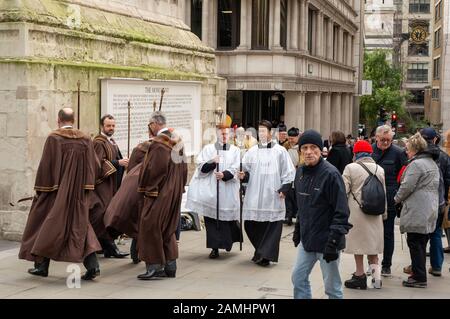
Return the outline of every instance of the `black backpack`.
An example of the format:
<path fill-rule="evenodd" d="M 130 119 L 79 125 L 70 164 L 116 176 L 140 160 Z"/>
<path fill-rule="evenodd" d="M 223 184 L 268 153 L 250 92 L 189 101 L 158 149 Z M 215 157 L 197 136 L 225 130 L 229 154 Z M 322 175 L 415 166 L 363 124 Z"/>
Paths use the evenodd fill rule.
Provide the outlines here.
<path fill-rule="evenodd" d="M 386 196 L 385 191 L 383 185 L 376 175 L 378 164 L 376 167 L 375 174 L 372 174 L 368 168 L 362 163 L 357 163 L 360 165 L 369 173 L 369 175 L 364 182 L 361 193 L 361 203 L 359 203 L 352 191 L 351 192 L 355 201 L 356 201 L 361 209 L 365 214 L 372 215 L 381 215 L 385 212 L 386 204 Z"/>

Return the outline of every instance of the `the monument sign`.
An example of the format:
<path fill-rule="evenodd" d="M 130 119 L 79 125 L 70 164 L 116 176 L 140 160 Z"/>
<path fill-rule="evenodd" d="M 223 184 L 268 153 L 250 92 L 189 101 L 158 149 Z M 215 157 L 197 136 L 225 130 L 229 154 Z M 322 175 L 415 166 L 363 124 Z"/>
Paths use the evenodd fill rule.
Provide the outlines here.
<path fill-rule="evenodd" d="M 201 83 L 193 81 L 148 81 L 137 79 L 102 79 L 101 84 L 101 114 L 111 113 L 116 119 L 116 130 L 114 137 L 123 155 L 127 156 L 128 130 L 128 100 L 131 106 L 130 117 L 130 153 L 137 144 L 148 139 L 148 125 L 150 116 L 153 111 L 153 103 L 156 102 L 156 110 L 159 109 L 161 93 L 161 88 L 165 90 L 161 111 L 166 115 L 168 127 L 174 128 L 182 137 L 187 155 L 197 154 L 200 150 L 201 144 L 201 125 L 200 116 L 201 94 Z"/>

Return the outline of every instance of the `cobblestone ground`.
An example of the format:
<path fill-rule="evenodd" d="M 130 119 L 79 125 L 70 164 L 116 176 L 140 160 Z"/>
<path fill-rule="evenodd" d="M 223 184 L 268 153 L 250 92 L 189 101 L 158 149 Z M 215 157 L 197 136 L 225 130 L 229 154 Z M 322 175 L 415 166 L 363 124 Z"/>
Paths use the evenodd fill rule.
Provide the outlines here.
<path fill-rule="evenodd" d="M 136 276 L 144 271 L 143 263 L 135 265 L 128 259 L 106 259 L 100 256 L 101 274 L 94 282 L 81 282 L 81 288 L 68 288 L 66 281 L 69 274 L 66 270 L 69 263 L 51 262 L 49 277 L 45 278 L 31 276 L 26 271 L 33 263 L 17 259 L 19 243 L 0 241 L 0 298 L 159 298 L 229 298 L 233 299 L 246 298 L 256 299 L 263 298 L 292 298 L 291 272 L 296 252 L 291 240 L 293 227 L 284 226 L 280 250 L 279 263 L 263 268 L 250 261 L 254 251 L 247 239 L 243 246 L 243 251 L 239 251 L 239 244 L 235 245 L 231 253 L 222 252 L 219 259 L 212 260 L 208 258 L 209 251 L 205 247 L 205 231 L 186 231 L 181 233 L 180 252 L 178 263 L 177 279 L 164 278 L 147 281 L 136 280 Z M 446 253 L 442 277 L 429 276 L 427 289 L 401 287 L 401 280 L 407 277 L 402 272 L 402 268 L 409 263 L 409 255 L 405 237 L 403 240 L 403 249 L 398 229 L 396 229 L 396 244 L 392 270 L 392 278 L 383 280 L 383 288 L 379 290 L 371 289 L 364 291 L 357 291 L 344 288 L 344 296 L 348 299 L 362 298 L 366 299 L 389 298 L 450 298 L 450 276 L 449 269 L 450 255 Z M 325 298 L 320 268 L 318 264 L 314 268 L 310 279 L 314 298 Z M 353 256 L 344 254 L 341 259 L 341 275 L 343 281 L 349 278 L 354 270 Z M 122 251 L 128 251 L 130 240 L 119 246 Z M 82 274 L 84 269 L 80 263 Z"/>

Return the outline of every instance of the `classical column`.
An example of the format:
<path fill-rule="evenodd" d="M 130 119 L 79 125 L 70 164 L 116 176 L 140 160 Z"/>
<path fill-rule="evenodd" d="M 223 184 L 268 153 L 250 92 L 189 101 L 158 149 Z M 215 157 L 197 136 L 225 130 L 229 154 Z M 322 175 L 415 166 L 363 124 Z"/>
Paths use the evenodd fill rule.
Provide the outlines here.
<path fill-rule="evenodd" d="M 274 13 L 273 20 L 273 26 L 272 31 L 273 29 L 273 35 L 272 37 L 273 41 L 272 45 L 272 49 L 277 49 L 281 50 L 280 37 L 280 14 L 281 16 L 280 9 L 280 0 L 274 0 L 272 1 L 273 5 L 273 15 Z"/>
<path fill-rule="evenodd" d="M 302 27 L 302 31 L 301 35 L 302 39 L 302 50 L 307 51 L 308 47 L 308 21 L 309 17 L 308 13 L 309 5 L 309 0 L 302 0 L 302 10 L 303 8 L 302 17 L 302 22 L 301 20 Z"/>
<path fill-rule="evenodd" d="M 332 105 L 333 123 L 332 128 L 333 126 L 333 131 L 340 130 L 342 130 L 341 123 L 341 111 L 342 113 L 341 106 L 341 93 L 339 92 L 337 93 L 333 93 L 332 100 Z"/>
<path fill-rule="evenodd" d="M 332 19 L 330 18 L 328 19 L 327 30 L 328 35 L 327 39 L 326 48 L 327 48 L 326 57 L 328 60 L 332 60 L 333 58 L 333 29 L 334 23 Z"/>
<path fill-rule="evenodd" d="M 341 128 L 344 133 L 347 136 L 349 134 L 348 129 L 348 110 L 349 112 L 348 103 L 348 94 L 346 93 L 342 93 L 341 98 L 341 109 L 342 107 L 341 116 Z"/>
<path fill-rule="evenodd" d="M 331 114 L 331 94 L 330 92 L 326 92 L 322 94 L 321 99 L 322 104 L 321 115 L 321 127 L 320 131 L 324 139 L 326 139 L 330 136 L 331 130 L 331 116 L 335 116 Z"/>
<path fill-rule="evenodd" d="M 317 25 L 316 42 L 316 55 L 320 57 L 323 57 L 324 48 L 323 47 L 323 38 L 324 34 L 323 25 L 324 17 L 322 12 L 318 11 L 316 16 L 317 20 L 316 27 Z"/>
<path fill-rule="evenodd" d="M 290 48 L 293 50 L 298 50 L 298 35 L 299 29 L 298 31 L 299 21 L 299 13 L 298 0 L 292 0 L 291 4 L 291 11 L 292 11 L 290 15 L 291 19 L 291 23 L 290 36 L 291 34 L 290 41 Z"/>
<path fill-rule="evenodd" d="M 201 31 L 202 29 L 201 35 L 201 39 L 204 44 L 209 45 L 208 40 L 209 20 L 209 1 L 202 1 L 202 26 Z"/>
<path fill-rule="evenodd" d="M 343 43 L 343 35 L 344 31 L 342 27 L 339 27 L 339 31 L 338 31 L 339 36 L 338 43 L 338 61 L 339 63 L 343 63 L 344 61 L 343 51 L 344 47 Z"/>
<path fill-rule="evenodd" d="M 349 93 L 348 103 L 349 115 L 348 113 L 349 129 L 349 133 L 352 134 L 353 134 L 353 110 L 354 98 L 353 93 Z"/>
<path fill-rule="evenodd" d="M 319 132 L 321 132 L 321 120 L 322 122 L 321 115 L 321 97 L 322 93 L 320 92 L 315 92 L 313 98 L 313 129 L 314 129 Z"/>
<path fill-rule="evenodd" d="M 251 1 L 249 0 L 241 0 L 240 21 L 240 44 L 238 48 L 236 49 L 241 50 L 247 50 L 249 46 L 248 47 L 247 38 L 247 19 L 251 19 L 251 15 L 247 13 L 247 1 Z"/>
<path fill-rule="evenodd" d="M 347 44 L 348 52 L 347 63 L 349 66 L 353 66 L 353 36 L 350 34 L 348 34 L 348 46 Z"/>
<path fill-rule="evenodd" d="M 305 127 L 306 127 L 305 123 L 306 119 L 305 104 L 305 92 L 291 91 L 286 92 L 285 107 L 285 122 L 288 127 L 297 127 L 304 132 Z"/>

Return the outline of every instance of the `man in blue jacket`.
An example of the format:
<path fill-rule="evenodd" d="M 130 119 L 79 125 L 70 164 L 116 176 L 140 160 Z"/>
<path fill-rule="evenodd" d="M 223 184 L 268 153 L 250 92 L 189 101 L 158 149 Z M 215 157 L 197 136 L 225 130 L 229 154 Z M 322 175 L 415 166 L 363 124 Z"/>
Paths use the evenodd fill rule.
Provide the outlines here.
<path fill-rule="evenodd" d="M 295 180 L 295 189 L 298 206 L 298 213 L 294 241 L 298 249 L 297 259 L 294 266 L 292 277 L 295 299 L 312 299 L 309 276 L 316 262 L 319 261 L 324 280 L 325 292 L 330 299 L 343 299 L 342 284 L 339 272 L 339 252 L 345 248 L 345 235 L 352 226 L 348 221 L 349 215 L 348 202 L 342 177 L 336 168 L 321 157 L 321 151 L 323 147 L 322 139 L 319 133 L 313 130 L 306 130 L 298 142 L 306 164 L 297 170 Z"/>
<path fill-rule="evenodd" d="M 394 133 L 389 125 L 381 125 L 376 130 L 376 142 L 372 146 L 373 150 L 372 157 L 378 165 L 380 165 L 384 170 L 385 174 L 386 196 L 387 198 L 388 216 L 386 220 L 384 220 L 384 245 L 381 275 L 387 277 L 391 277 L 391 272 L 392 258 L 394 250 L 394 224 L 396 213 L 394 198 L 399 187 L 397 180 L 397 177 L 402 167 L 407 164 L 407 160 L 406 153 L 399 147 L 392 144 Z"/>

